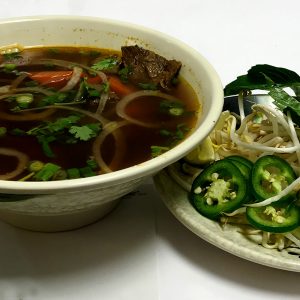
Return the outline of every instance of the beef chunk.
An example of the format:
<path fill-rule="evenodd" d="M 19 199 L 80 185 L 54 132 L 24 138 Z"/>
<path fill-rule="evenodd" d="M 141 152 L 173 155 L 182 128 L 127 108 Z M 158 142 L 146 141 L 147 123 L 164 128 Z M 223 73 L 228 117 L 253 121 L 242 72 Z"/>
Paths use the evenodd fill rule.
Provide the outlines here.
<path fill-rule="evenodd" d="M 135 84 L 144 83 L 149 83 L 154 84 L 165 89 L 169 89 L 172 83 L 172 79 L 177 76 L 181 67 L 181 63 L 175 60 L 169 60 L 151 51 L 147 50 L 136 45 L 134 46 L 125 46 L 121 47 L 122 53 L 122 62 L 129 70 L 129 74 L 128 76 L 129 80 Z"/>

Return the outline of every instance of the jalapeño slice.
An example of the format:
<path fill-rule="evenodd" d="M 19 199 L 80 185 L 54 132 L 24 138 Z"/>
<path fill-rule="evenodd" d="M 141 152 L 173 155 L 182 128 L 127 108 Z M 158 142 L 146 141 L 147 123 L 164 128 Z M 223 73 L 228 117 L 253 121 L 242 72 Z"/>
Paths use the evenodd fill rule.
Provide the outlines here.
<path fill-rule="evenodd" d="M 261 201 L 268 198 L 275 196 L 279 193 L 296 179 L 296 175 L 291 166 L 283 159 L 279 157 L 272 155 L 268 155 L 260 158 L 256 161 L 252 169 L 251 181 L 252 183 L 252 190 L 254 195 L 257 200 Z M 281 199 L 284 200 L 291 199 L 295 195 L 291 194 Z"/>
<path fill-rule="evenodd" d="M 298 207 L 294 203 L 289 204 L 285 203 L 276 203 L 276 204 L 259 207 L 247 207 L 246 214 L 248 220 L 250 224 L 256 228 L 267 232 L 276 233 L 282 233 L 291 231 L 298 227 L 300 222 L 300 212 Z"/>
<path fill-rule="evenodd" d="M 192 204 L 196 209 L 199 212 L 203 215 L 211 219 L 218 219 L 222 213 L 228 213 L 233 211 L 241 206 L 247 198 L 248 189 L 246 180 L 238 168 L 231 162 L 228 160 L 224 159 L 215 162 L 208 167 L 196 177 L 192 185 L 190 196 Z"/>

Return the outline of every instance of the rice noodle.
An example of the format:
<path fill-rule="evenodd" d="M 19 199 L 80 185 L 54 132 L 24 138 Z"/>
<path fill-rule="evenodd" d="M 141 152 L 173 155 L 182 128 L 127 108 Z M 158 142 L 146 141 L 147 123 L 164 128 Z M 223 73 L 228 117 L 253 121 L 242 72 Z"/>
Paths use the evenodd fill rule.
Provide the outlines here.
<path fill-rule="evenodd" d="M 0 174 L 0 180 L 8 180 L 13 178 L 19 175 L 23 172 L 26 167 L 27 163 L 28 163 L 29 159 L 27 155 L 14 149 L 0 147 L 0 155 L 7 156 L 12 156 L 17 158 L 18 160 L 17 168 L 12 171 L 5 174 Z"/>
<path fill-rule="evenodd" d="M 65 92 L 70 90 L 74 88 L 78 83 L 81 77 L 82 71 L 82 69 L 78 67 L 75 66 L 73 69 L 72 75 L 70 79 L 64 87 L 59 90 L 59 92 Z"/>
<path fill-rule="evenodd" d="M 129 124 L 131 124 L 130 123 L 126 121 L 116 122 L 112 122 L 108 123 L 104 126 L 102 131 L 101 132 L 95 140 L 92 149 L 94 158 L 99 166 L 102 172 L 107 173 L 109 173 L 113 171 L 111 167 L 110 166 L 119 164 L 118 163 L 122 157 L 124 152 L 123 148 L 118 146 L 118 139 L 115 139 L 116 144 L 115 147 L 115 152 L 112 160 L 109 167 L 106 163 L 103 158 L 101 152 L 101 147 L 103 143 L 107 136 L 111 134 L 120 128 Z"/>
<path fill-rule="evenodd" d="M 149 128 L 156 128 L 160 126 L 160 124 L 152 124 L 141 121 L 131 117 L 126 113 L 126 108 L 129 103 L 137 99 L 138 98 L 146 96 L 152 96 L 165 99 L 171 101 L 178 101 L 178 99 L 170 95 L 163 93 L 159 91 L 145 90 L 141 90 L 143 91 L 138 91 L 130 94 L 124 97 L 117 103 L 116 108 L 116 112 L 118 116 L 128 121 L 137 125 Z"/>

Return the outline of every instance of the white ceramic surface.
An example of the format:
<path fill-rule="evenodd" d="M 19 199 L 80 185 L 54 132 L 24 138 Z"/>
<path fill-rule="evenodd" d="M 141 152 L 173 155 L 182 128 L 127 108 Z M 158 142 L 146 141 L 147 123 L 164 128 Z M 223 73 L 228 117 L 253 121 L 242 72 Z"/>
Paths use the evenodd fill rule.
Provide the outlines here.
<path fill-rule="evenodd" d="M 217 74 L 206 60 L 199 53 L 177 40 L 158 32 L 131 24 L 109 20 L 85 17 L 49 16 L 45 17 L 30 17 L 0 21 L 1 46 L 18 42 L 24 46 L 46 45 L 50 46 L 65 45 L 75 45 L 115 49 L 120 49 L 121 45 L 138 44 L 169 58 L 180 60 L 183 64 L 181 72 L 182 76 L 189 81 L 198 96 L 202 106 L 202 115 L 198 126 L 190 136 L 178 146 L 161 156 L 141 164 L 109 174 L 87 178 L 52 182 L 22 182 L 0 181 L 0 194 L 35 194 L 28 199 L 19 202 L 11 201 L 0 204 L 0 219 L 21 227 L 34 230 L 49 231 L 65 230 L 82 226 L 95 220 L 95 208 L 99 210 L 98 216 L 99 218 L 108 212 L 107 203 L 116 199 L 128 193 L 137 187 L 145 177 L 152 175 L 183 156 L 197 144 L 210 132 L 219 116 L 223 105 L 223 97 L 222 86 Z M 55 220 L 61 220 L 65 218 L 66 222 L 64 226 L 55 226 Z M 36 222 L 28 225 L 28 220 L 34 217 L 38 218 Z M 103 211 L 99 208 L 105 204 Z M 77 216 L 81 221 L 77 221 Z"/>
<path fill-rule="evenodd" d="M 217 222 L 208 219 L 199 214 L 189 202 L 187 192 L 180 187 L 168 174 L 166 169 L 157 174 L 154 178 L 154 182 L 159 193 L 165 204 L 177 219 L 190 230 L 201 238 L 214 245 L 232 254 L 256 263 L 271 267 L 289 271 L 300 272 L 300 257 L 297 255 L 292 255 L 284 251 L 278 251 L 274 249 L 267 249 L 257 244 L 238 232 L 238 227 L 227 224 L 223 229 Z"/>

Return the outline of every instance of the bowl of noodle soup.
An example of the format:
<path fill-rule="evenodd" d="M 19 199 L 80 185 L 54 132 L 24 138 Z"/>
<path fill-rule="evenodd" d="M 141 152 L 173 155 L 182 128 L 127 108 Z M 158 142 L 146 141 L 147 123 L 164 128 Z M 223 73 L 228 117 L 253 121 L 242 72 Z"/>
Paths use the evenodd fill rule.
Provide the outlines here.
<path fill-rule="evenodd" d="M 180 41 L 161 33 L 138 26 L 117 21 L 86 17 L 44 16 L 0 21 L 1 40 L 0 51 L 1 56 L 0 65 L 0 160 L 2 167 L 0 174 L 0 219 L 15 226 L 31 230 L 51 232 L 75 229 L 93 222 L 108 214 L 117 204 L 120 198 L 136 189 L 144 180 L 184 156 L 209 134 L 218 119 L 223 107 L 223 90 L 218 76 L 209 63 L 197 52 Z M 161 73 L 151 74 L 162 66 L 168 77 L 160 77 Z M 145 76 L 151 77 L 152 82 L 147 82 Z M 141 69 L 148 70 L 148 74 L 142 74 Z M 150 63 L 150 67 L 143 61 L 143 57 Z M 157 68 L 156 60 L 162 63 Z M 143 68 L 134 64 L 141 63 Z"/>

